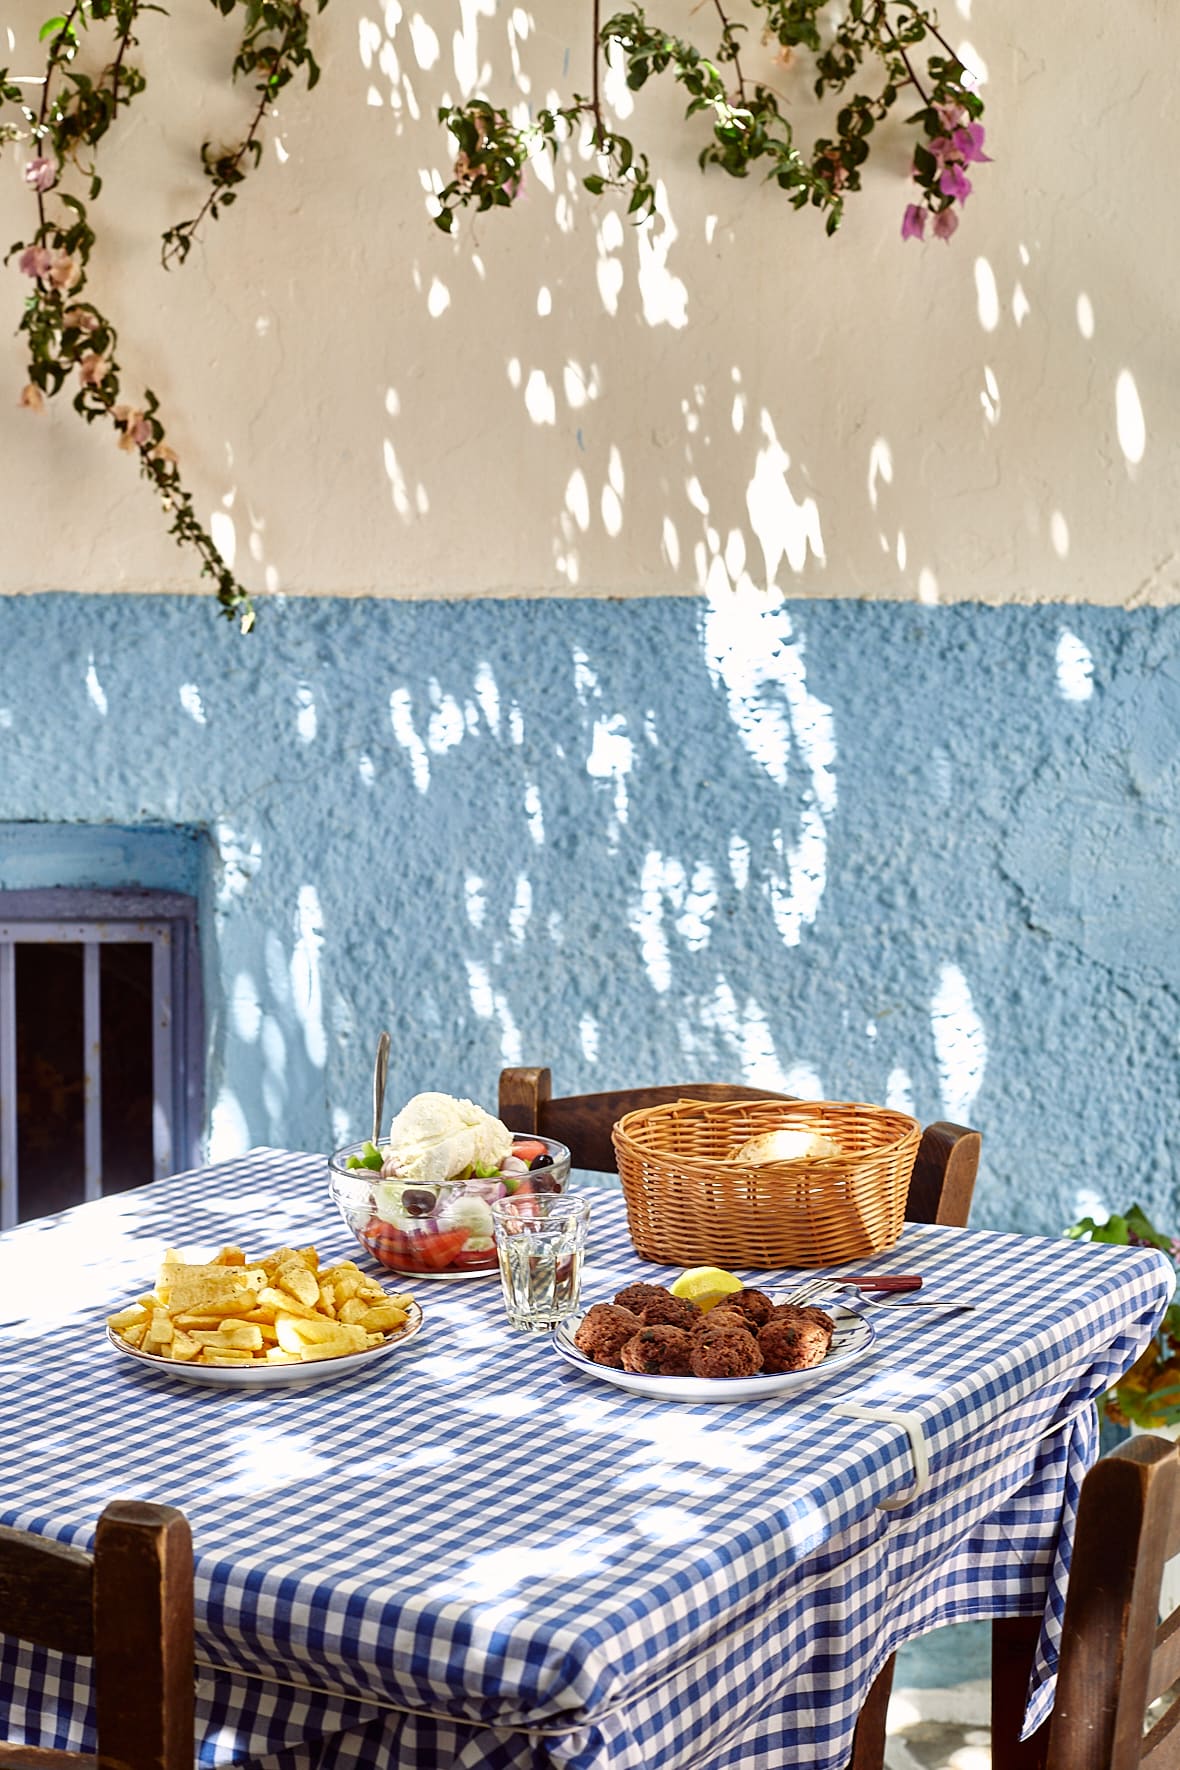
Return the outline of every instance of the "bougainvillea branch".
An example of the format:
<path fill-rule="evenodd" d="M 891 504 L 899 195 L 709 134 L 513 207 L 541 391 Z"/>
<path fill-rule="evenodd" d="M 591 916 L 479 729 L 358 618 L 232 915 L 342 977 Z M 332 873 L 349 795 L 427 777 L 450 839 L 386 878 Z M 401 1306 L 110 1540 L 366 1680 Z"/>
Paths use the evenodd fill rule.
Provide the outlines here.
<path fill-rule="evenodd" d="M 308 90 L 317 84 L 321 72 L 309 45 L 309 19 L 301 0 L 247 1 L 248 21 L 232 74 L 256 75 L 257 104 L 244 138 L 235 145 L 219 148 L 207 141 L 201 148 L 202 164 L 213 186 L 197 216 L 165 231 L 162 258 L 165 265 L 185 259 L 206 216 L 214 219 L 237 199 L 235 187 L 244 180 L 249 166 L 256 168 L 261 156 L 261 128 L 282 89 L 306 66 Z M 242 0 L 212 0 L 223 14 L 229 15 Z M 317 11 L 322 11 L 328 0 L 316 0 Z"/>
<path fill-rule="evenodd" d="M 686 118 L 703 117 L 711 131 L 698 155 L 702 167 L 715 165 L 734 177 L 746 177 L 755 166 L 786 193 L 794 208 L 814 207 L 824 212 L 829 235 L 839 227 L 847 194 L 859 190 L 873 132 L 906 93 L 918 98 L 921 106 L 904 120 L 919 131 L 911 169 L 919 197 L 904 208 L 902 238 L 923 237 L 929 220 L 933 236 L 950 239 L 972 186 L 964 168 L 983 161 L 982 101 L 970 86 L 966 69 L 940 32 L 933 11 L 914 0 L 849 0 L 844 16 L 830 23 L 825 0 L 742 0 L 749 18 L 738 18 L 712 0 L 720 35 L 712 57 L 676 33 L 649 21 L 642 5 L 633 2 L 603 21 L 593 0 L 592 98 L 573 95 L 572 102 L 521 123 L 484 96 L 438 112 L 458 146 L 453 175 L 438 193 L 437 226 L 452 233 L 459 209 L 506 207 L 518 196 L 533 153 L 577 141 L 598 163 L 581 181 L 595 195 L 611 187 L 627 193 L 629 212 L 640 222 L 654 214 L 656 196 L 647 158 L 606 122 L 600 96 L 599 63 L 608 57 L 622 69 L 628 88 L 636 92 L 654 77 L 668 72 L 688 95 Z M 841 96 L 833 136 L 822 136 L 802 150 L 771 78 L 771 67 L 792 65 L 803 52 L 814 58 L 814 94 Z M 742 60 L 742 35 L 755 23 L 768 71 L 760 80 Z M 851 80 L 871 70 L 870 89 L 842 97 Z"/>
<path fill-rule="evenodd" d="M 114 323 L 85 295 L 96 236 L 87 210 L 102 190 L 93 155 L 119 114 L 145 90 L 145 76 L 126 59 L 138 42 L 134 29 L 142 14 L 164 10 L 150 0 L 74 0 L 68 11 L 44 24 L 39 39 L 48 45 L 39 105 L 28 105 L 22 86 L 0 69 L 0 140 L 26 140 L 33 151 L 22 175 L 37 204 L 37 225 L 31 236 L 14 244 L 7 255 L 32 284 L 19 326 L 28 355 L 28 379 L 19 404 L 36 413 L 68 384 L 74 387 L 73 407 L 87 422 L 108 421 L 121 450 L 136 455 L 139 471 L 155 490 L 177 543 L 196 552 L 202 574 L 213 582 L 221 611 L 248 632 L 257 618 L 253 603 L 197 516 L 192 496 L 182 483 L 177 455 L 167 440 L 156 395 L 147 387 L 136 404 L 124 398 Z M 216 220 L 261 154 L 260 131 L 277 95 L 303 67 L 311 87 L 320 75 L 309 42 L 307 9 L 302 0 L 212 0 L 225 17 L 241 6 L 246 20 L 232 74 L 253 76 L 258 100 L 242 141 L 227 148 L 204 143 L 200 155 L 213 189 L 195 217 L 165 232 L 164 263 L 184 262 L 205 219 Z M 95 73 L 83 70 L 79 57 L 87 34 L 104 25 L 112 32 L 110 60 Z M 67 185 L 77 177 L 85 190 L 85 200 Z"/>

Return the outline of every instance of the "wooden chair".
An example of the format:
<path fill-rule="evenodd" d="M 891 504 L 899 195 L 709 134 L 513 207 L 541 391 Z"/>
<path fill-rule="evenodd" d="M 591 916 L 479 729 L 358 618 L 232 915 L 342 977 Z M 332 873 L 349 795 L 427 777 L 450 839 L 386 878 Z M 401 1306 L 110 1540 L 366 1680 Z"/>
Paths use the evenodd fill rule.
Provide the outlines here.
<path fill-rule="evenodd" d="M 627 1112 L 686 1098 L 721 1101 L 740 1099 L 790 1098 L 747 1086 L 705 1083 L 637 1088 L 596 1094 L 553 1098 L 549 1068 L 512 1068 L 500 1072 L 499 1117 L 510 1130 L 553 1138 L 570 1148 L 573 1165 L 594 1172 L 616 1172 L 616 1162 L 610 1134 L 612 1125 Z M 908 1192 L 906 1214 L 909 1221 L 966 1227 L 971 1204 L 981 1148 L 980 1132 L 941 1120 L 924 1128 Z M 881 1670 L 865 1701 L 848 1770 L 883 1770 L 886 1714 L 896 1664 L 892 1657 Z M 1026 1619 L 1005 1620 L 992 1631 L 997 1651 L 1019 1659 L 1028 1644 Z"/>
<path fill-rule="evenodd" d="M 517 1132 L 550 1137 L 570 1147 L 573 1166 L 594 1172 L 612 1173 L 617 1170 L 610 1129 L 625 1113 L 686 1098 L 718 1101 L 790 1098 L 748 1086 L 707 1083 L 646 1087 L 610 1092 L 553 1098 L 549 1068 L 511 1068 L 500 1072 L 498 1115 L 508 1128 Z M 968 1220 L 982 1141 L 979 1132 L 946 1122 L 937 1122 L 924 1129 L 908 1193 L 906 1214 L 910 1221 L 965 1226 Z"/>
<path fill-rule="evenodd" d="M 992 1762 L 997 1770 L 1180 1770 L 1180 1653 L 1180 1610 L 1159 1622 L 1160 1586 L 1165 1563 L 1180 1552 L 1180 1450 L 1175 1443 L 1152 1435 L 1129 1440 L 1092 1466 L 1082 1486 L 1064 1619 L 1055 1702 L 1049 1720 L 1026 1742 L 1018 1738 L 1039 1618 L 1026 1620 L 1024 1648 L 1008 1665 L 993 1661 Z M 1145 1711 L 1166 1694 L 1169 1700 L 1147 1717 L 1151 1728 L 1144 1732 Z M 1008 1694 L 997 1711 L 997 1683 L 1006 1683 Z"/>
<path fill-rule="evenodd" d="M 1158 1622 L 1160 1587 L 1165 1563 L 1180 1551 L 1180 1451 L 1175 1443 L 1152 1435 L 1130 1439 L 1094 1465 L 1083 1482 L 1069 1584 L 1054 1706 L 1046 1729 L 1046 1770 L 1175 1770 L 1180 1766 L 1180 1692 L 1171 1692 L 1180 1675 L 1180 1610 Z M 1144 1735 L 1145 1709 L 1170 1691 L 1173 1698 Z"/>
<path fill-rule="evenodd" d="M 0 1743 L 0 1770 L 194 1770 L 193 1552 L 186 1517 L 169 1506 L 113 1500 L 99 1518 L 94 1555 L 29 1534 L 0 1527 L 0 1633 L 66 1654 L 93 1657 L 98 1755 Z"/>

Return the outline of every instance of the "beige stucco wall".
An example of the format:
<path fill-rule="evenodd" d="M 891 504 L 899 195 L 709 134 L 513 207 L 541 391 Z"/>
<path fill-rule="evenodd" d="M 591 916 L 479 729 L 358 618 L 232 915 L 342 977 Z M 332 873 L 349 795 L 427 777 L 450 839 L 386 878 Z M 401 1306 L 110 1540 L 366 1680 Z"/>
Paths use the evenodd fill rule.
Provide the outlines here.
<path fill-rule="evenodd" d="M 1127 603 L 1176 601 L 1177 284 L 1180 242 L 1165 176 L 1176 125 L 1180 9 L 1164 0 L 1029 6 L 1026 0 L 947 0 L 942 22 L 983 72 L 991 153 L 953 243 L 900 241 L 908 136 L 892 133 L 835 240 L 770 187 L 699 172 L 677 94 L 649 86 L 624 125 L 662 174 L 662 225 L 634 230 L 611 198 L 589 199 L 568 154 L 515 211 L 463 222 L 453 243 L 431 226 L 426 188 L 449 168 L 436 106 L 473 90 L 542 102 L 557 89 L 568 52 L 571 84 L 586 89 L 589 0 L 511 7 L 475 0 L 332 4 L 315 25 L 323 82 L 286 95 L 258 175 L 180 271 L 159 268 L 158 233 L 202 200 L 196 149 L 203 135 L 231 136 L 248 103 L 225 87 L 233 27 L 193 0 L 143 22 L 141 58 L 150 84 L 106 156 L 94 290 L 119 324 L 126 389 L 155 388 L 191 487 L 252 590 L 404 596 L 684 594 L 746 582 L 790 595 Z M 169 541 L 151 495 L 107 434 L 81 425 L 64 402 L 38 418 L 15 406 L 24 377 L 16 338 L 0 352 L 0 591 L 197 589 L 196 569 Z M 0 24 L 0 63 L 31 74 L 44 0 L 10 0 Z M 0 148 L 0 242 L 28 236 L 33 208 L 19 181 L 22 150 Z M 13 264 L 0 273 L 0 334 L 15 332 L 23 283 Z M 689 31 L 690 0 L 662 0 L 661 18 Z"/>

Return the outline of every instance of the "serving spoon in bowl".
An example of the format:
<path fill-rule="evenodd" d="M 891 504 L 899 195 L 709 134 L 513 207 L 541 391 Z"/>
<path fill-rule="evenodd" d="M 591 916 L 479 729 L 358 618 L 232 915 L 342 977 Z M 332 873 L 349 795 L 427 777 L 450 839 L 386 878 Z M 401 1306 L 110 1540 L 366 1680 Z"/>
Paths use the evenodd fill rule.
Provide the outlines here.
<path fill-rule="evenodd" d="M 391 1040 L 388 1031 L 382 1031 L 379 1037 L 376 1055 L 373 1080 L 373 1118 L 372 1141 L 375 1146 L 379 1146 L 382 1116 L 387 1079 L 389 1053 Z"/>

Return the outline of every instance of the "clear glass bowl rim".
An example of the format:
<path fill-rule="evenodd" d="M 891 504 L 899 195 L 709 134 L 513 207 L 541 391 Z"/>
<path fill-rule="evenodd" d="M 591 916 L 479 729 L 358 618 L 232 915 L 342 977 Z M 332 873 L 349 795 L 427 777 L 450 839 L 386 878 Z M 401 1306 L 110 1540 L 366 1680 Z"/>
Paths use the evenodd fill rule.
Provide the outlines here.
<path fill-rule="evenodd" d="M 366 1211 L 372 1208 L 373 1187 L 382 1181 L 378 1170 L 347 1167 L 347 1160 L 350 1155 L 361 1155 L 368 1139 L 357 1141 L 333 1151 L 328 1158 L 330 1195 L 342 1210 Z M 563 1190 L 570 1168 L 570 1151 L 564 1144 L 539 1134 L 513 1133 L 513 1140 L 545 1144 L 552 1166 L 559 1171 Z M 454 1178 L 429 1184 L 438 1188 L 438 1196 L 445 1198 L 460 1192 L 468 1185 L 467 1181 Z"/>

